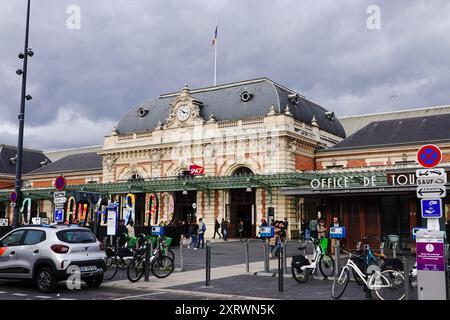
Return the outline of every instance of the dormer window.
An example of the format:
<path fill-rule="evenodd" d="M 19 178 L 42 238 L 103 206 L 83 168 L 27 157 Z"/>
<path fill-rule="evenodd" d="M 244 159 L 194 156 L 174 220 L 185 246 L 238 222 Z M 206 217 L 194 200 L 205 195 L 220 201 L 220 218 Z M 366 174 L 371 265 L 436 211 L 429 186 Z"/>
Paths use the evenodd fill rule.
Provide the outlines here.
<path fill-rule="evenodd" d="M 247 102 L 251 100 L 253 96 L 253 94 L 248 91 L 243 91 L 240 96 L 242 101 L 245 102 Z"/>
<path fill-rule="evenodd" d="M 10 158 L 10 162 L 11 164 L 16 165 L 17 161 L 17 155 L 16 155 L 12 158 Z"/>
<path fill-rule="evenodd" d="M 149 110 L 141 106 L 142 107 L 138 108 L 137 113 L 139 117 L 144 117 L 149 111 Z"/>

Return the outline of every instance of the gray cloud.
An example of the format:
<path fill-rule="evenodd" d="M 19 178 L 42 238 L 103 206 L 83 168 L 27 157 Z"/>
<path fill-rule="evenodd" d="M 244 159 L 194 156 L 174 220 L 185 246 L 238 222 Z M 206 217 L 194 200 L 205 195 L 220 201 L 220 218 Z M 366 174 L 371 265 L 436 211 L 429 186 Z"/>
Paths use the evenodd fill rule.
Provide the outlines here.
<path fill-rule="evenodd" d="M 211 43 L 216 16 L 219 20 L 218 82 L 223 83 L 265 76 L 299 91 L 312 100 L 335 111 L 340 116 L 446 104 L 450 103 L 448 89 L 450 82 L 448 55 L 450 51 L 448 39 L 450 3 L 444 0 L 426 1 L 363 1 L 353 0 L 337 1 L 253 0 L 235 1 L 201 0 L 180 1 L 174 0 L 112 0 L 33 0 L 30 41 L 36 53 L 29 65 L 28 91 L 34 98 L 27 105 L 25 145 L 36 148 L 72 147 L 102 143 L 103 136 L 134 105 L 164 93 L 179 90 L 186 81 L 193 87 L 210 86 L 213 79 L 213 50 Z M 1 0 L 0 5 L 0 36 L 3 43 L 0 48 L 0 130 L 3 141 L 15 141 L 20 92 L 20 79 L 14 71 L 22 66 L 16 56 L 23 48 L 25 1 Z M 381 7 L 381 30 L 367 30 L 366 25 L 366 9 L 371 3 Z M 81 30 L 69 30 L 66 26 L 68 5 L 78 5 L 81 9 Z M 55 133 L 55 126 L 66 133 L 62 136 Z"/>

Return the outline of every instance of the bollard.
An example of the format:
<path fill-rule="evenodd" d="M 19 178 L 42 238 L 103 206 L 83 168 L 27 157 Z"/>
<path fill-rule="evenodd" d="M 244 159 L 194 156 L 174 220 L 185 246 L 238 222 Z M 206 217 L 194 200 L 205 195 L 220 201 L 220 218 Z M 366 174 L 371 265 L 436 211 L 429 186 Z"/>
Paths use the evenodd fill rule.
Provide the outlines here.
<path fill-rule="evenodd" d="M 183 258 L 183 237 L 181 237 L 180 244 L 180 272 L 183 272 L 184 271 Z"/>
<path fill-rule="evenodd" d="M 397 244 L 398 244 L 396 241 L 395 244 L 394 242 L 392 246 L 393 254 L 393 258 L 397 258 L 396 252 L 397 250 Z"/>
<path fill-rule="evenodd" d="M 267 274 L 269 271 L 269 260 L 268 247 L 268 243 L 269 239 L 267 238 L 265 238 L 264 241 L 264 270 Z"/>
<path fill-rule="evenodd" d="M 380 247 L 380 254 L 383 255 L 384 255 L 384 252 L 385 242 L 381 242 Z"/>
<path fill-rule="evenodd" d="M 278 245 L 278 286 L 278 291 L 281 292 L 283 291 L 283 280 L 284 276 L 282 256 L 283 254 L 283 248 L 281 244 L 281 242 L 279 242 Z"/>
<path fill-rule="evenodd" d="M 152 253 L 151 247 L 149 245 L 148 240 L 146 241 L 145 250 L 145 282 L 149 282 L 150 260 L 150 257 Z M 150 240 L 150 244 L 151 246 L 151 242 Z"/>
<path fill-rule="evenodd" d="M 283 268 L 285 273 L 288 274 L 287 261 L 287 240 L 285 240 L 285 242 L 283 244 L 283 252 L 282 250 L 283 256 Z"/>
<path fill-rule="evenodd" d="M 336 280 L 339 276 L 339 272 L 340 254 L 340 239 L 336 239 L 335 254 L 335 278 Z"/>
<path fill-rule="evenodd" d="M 211 242 L 209 239 L 206 243 L 206 286 L 208 287 L 210 286 L 211 268 Z"/>
<path fill-rule="evenodd" d="M 247 273 L 251 272 L 249 270 L 249 239 L 247 239 L 245 243 L 245 253 L 246 269 L 246 273 Z"/>
<path fill-rule="evenodd" d="M 405 280 L 405 300 L 410 300 L 410 287 L 411 285 L 409 277 L 410 268 L 409 263 L 407 256 L 404 256 L 404 263 L 403 267 Z"/>

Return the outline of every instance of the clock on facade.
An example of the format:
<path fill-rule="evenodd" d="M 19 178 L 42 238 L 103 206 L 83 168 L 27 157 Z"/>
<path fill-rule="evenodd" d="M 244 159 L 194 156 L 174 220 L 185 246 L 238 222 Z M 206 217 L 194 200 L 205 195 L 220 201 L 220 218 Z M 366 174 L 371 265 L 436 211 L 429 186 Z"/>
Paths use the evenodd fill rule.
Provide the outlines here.
<path fill-rule="evenodd" d="M 178 109 L 177 114 L 177 116 L 180 121 L 185 121 L 189 118 L 191 111 L 189 106 L 187 105 L 183 105 Z"/>

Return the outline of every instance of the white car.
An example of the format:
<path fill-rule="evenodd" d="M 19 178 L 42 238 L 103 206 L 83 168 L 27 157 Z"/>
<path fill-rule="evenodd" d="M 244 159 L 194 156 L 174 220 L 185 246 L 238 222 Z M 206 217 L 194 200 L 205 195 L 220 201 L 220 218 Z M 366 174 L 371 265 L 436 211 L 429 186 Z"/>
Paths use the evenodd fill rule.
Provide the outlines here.
<path fill-rule="evenodd" d="M 106 257 L 103 244 L 100 243 L 89 229 L 77 226 L 57 225 L 44 226 L 38 225 L 30 225 L 13 230 L 0 239 L 0 278 L 28 280 L 32 280 L 41 292 L 48 293 L 55 290 L 58 282 L 65 280 L 74 272 L 79 272 L 80 278 L 84 280 L 89 287 L 99 287 L 103 280 L 103 274 L 106 269 L 105 261 Z"/>

